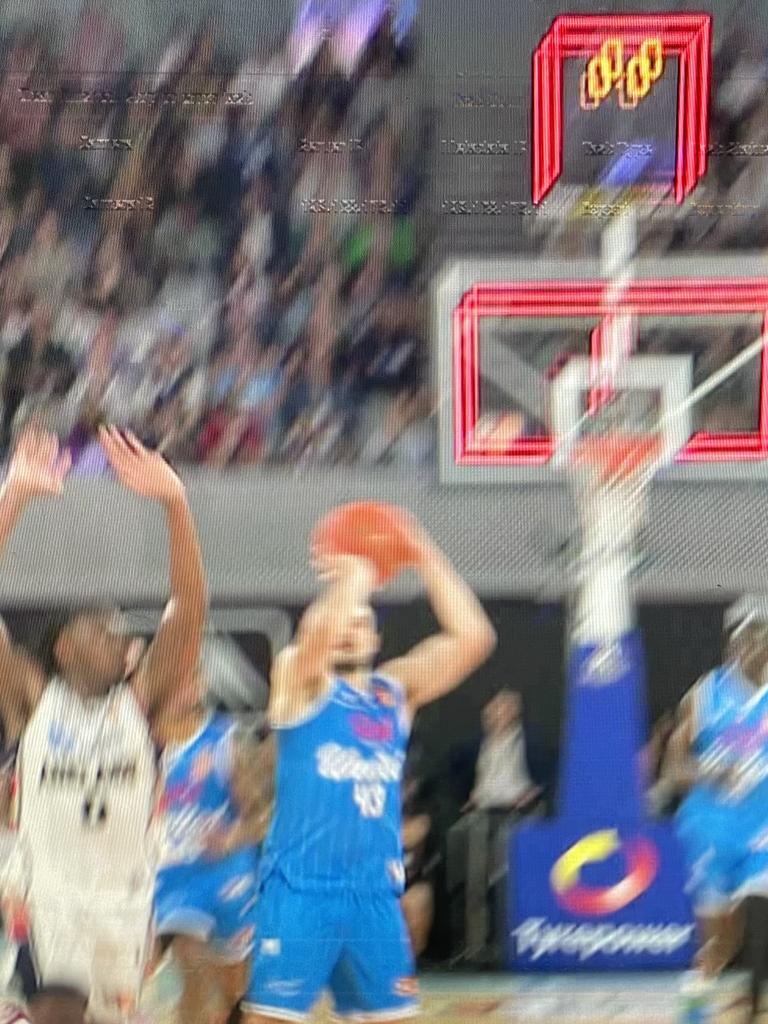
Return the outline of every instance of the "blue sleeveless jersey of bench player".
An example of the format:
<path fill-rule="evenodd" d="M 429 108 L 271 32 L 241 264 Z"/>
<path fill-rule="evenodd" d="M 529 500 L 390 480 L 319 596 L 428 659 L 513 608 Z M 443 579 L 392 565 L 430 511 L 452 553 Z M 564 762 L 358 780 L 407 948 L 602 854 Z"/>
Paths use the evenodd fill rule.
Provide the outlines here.
<path fill-rule="evenodd" d="M 405 883 L 401 837 L 401 781 L 410 726 L 402 686 L 380 675 L 372 675 L 367 693 L 361 693 L 340 679 L 335 679 L 326 695 L 297 724 L 274 729 L 277 753 L 274 816 L 262 850 L 261 882 L 278 872 L 292 889 L 317 892 L 354 891 L 367 892 L 401 892 Z"/>
<path fill-rule="evenodd" d="M 211 835 L 232 827 L 238 819 L 238 809 L 232 790 L 234 723 L 224 715 L 211 715 L 188 742 L 167 747 L 161 758 L 164 786 L 161 802 L 163 817 L 163 847 L 157 879 L 155 901 L 156 930 L 159 935 L 186 935 L 214 944 L 222 956 L 232 961 L 240 961 L 250 954 L 252 948 L 258 862 L 257 846 L 243 847 L 224 857 L 215 859 L 205 855 L 207 841 Z"/>

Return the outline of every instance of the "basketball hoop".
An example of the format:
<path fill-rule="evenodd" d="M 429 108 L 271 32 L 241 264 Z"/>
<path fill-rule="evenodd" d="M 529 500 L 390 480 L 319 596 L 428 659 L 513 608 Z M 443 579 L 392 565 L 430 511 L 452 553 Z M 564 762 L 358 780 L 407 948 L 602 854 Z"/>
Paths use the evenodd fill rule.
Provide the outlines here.
<path fill-rule="evenodd" d="M 624 432 L 612 430 L 602 434 L 593 434 L 577 439 L 571 450 L 569 463 L 573 471 L 574 490 L 582 527 L 582 542 L 590 552 L 627 549 L 634 550 L 636 559 L 639 533 L 645 518 L 648 485 L 662 460 L 663 446 L 661 438 L 656 433 Z"/>
<path fill-rule="evenodd" d="M 571 458 L 572 466 L 588 466 L 592 474 L 594 483 L 604 487 L 622 486 L 628 484 L 639 484 L 658 462 L 662 454 L 662 440 L 657 434 L 628 434 L 612 432 L 604 435 L 592 435 L 584 436 L 574 443 Z"/>

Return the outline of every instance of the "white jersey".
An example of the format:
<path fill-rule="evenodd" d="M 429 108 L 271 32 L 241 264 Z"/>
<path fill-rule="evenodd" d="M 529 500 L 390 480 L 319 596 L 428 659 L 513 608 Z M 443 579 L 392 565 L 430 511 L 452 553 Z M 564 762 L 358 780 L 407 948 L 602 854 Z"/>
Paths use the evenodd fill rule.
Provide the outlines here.
<path fill-rule="evenodd" d="M 27 867 L 29 888 L 65 888 L 129 897 L 152 886 L 157 858 L 157 840 L 154 813 L 157 796 L 157 763 L 148 723 L 129 684 L 116 685 L 106 696 L 84 700 L 64 682 L 56 678 L 49 683 L 23 735 L 17 759 L 18 839 Z"/>

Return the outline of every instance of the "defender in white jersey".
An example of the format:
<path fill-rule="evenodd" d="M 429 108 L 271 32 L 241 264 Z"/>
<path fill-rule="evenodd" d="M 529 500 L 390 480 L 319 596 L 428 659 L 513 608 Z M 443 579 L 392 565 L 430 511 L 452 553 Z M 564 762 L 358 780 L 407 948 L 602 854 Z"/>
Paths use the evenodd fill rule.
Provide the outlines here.
<path fill-rule="evenodd" d="M 103 1018 L 115 1016 L 113 1010 L 129 1011 L 137 999 L 146 952 L 151 915 L 156 848 L 151 829 L 157 789 L 155 754 L 144 716 L 131 686 L 119 683 L 105 697 L 85 700 L 59 677 L 49 683 L 24 735 L 17 760 L 19 841 L 29 867 L 27 907 L 30 918 L 32 947 L 37 970 L 43 982 L 48 976 L 90 995 L 93 1005 L 104 1008 Z"/>
<path fill-rule="evenodd" d="M 156 635 L 128 683 L 136 644 L 120 631 L 115 612 L 87 610 L 58 616 L 45 638 L 42 665 L 22 653 L 6 639 L 0 646 L 0 680 L 24 677 L 29 692 L 41 694 L 24 731 L 17 760 L 17 864 L 3 896 L 14 917 L 23 904 L 29 923 L 29 936 L 40 988 L 29 1006 L 33 1024 L 83 1024 L 87 1016 L 95 1024 L 129 1021 L 136 1012 L 149 949 L 156 847 L 152 833 L 157 781 L 156 761 L 149 723 L 170 705 L 183 706 L 200 652 L 206 616 L 206 588 L 199 544 L 181 481 L 162 457 L 143 448 L 136 438 L 103 428 L 100 441 L 119 480 L 137 494 L 162 504 L 169 526 L 172 595 Z M 15 458 L 0 504 L 0 545 L 32 496 L 60 492 L 65 471 L 54 439 L 38 436 L 29 440 Z"/>
<path fill-rule="evenodd" d="M 0 687 L 0 892 L 2 892 L 3 880 L 12 866 L 15 837 L 13 828 L 14 784 L 17 751 L 21 735 L 30 712 L 38 695 L 27 694 L 21 686 Z M 4 952 L 0 956 L 0 991 L 7 991 L 15 976 L 21 981 L 22 986 L 28 985 L 30 976 L 28 955 L 22 954 L 16 941 L 17 922 L 9 920 L 1 922 L 8 938 Z M 0 1009 L 0 1024 L 4 1023 Z"/>

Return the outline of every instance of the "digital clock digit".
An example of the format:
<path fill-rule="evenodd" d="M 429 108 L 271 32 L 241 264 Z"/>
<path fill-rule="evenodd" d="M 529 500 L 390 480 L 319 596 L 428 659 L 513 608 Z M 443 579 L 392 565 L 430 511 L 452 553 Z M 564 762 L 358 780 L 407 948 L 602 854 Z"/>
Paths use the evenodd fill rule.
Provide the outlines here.
<path fill-rule="evenodd" d="M 665 66 L 662 42 L 659 38 L 648 38 L 643 41 L 635 54 L 626 61 L 623 41 L 617 37 L 605 41 L 597 54 L 591 57 L 580 79 L 580 106 L 587 111 L 597 109 L 615 89 L 620 108 L 634 109 L 650 92 L 655 82 L 662 76 Z"/>

